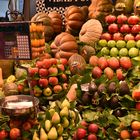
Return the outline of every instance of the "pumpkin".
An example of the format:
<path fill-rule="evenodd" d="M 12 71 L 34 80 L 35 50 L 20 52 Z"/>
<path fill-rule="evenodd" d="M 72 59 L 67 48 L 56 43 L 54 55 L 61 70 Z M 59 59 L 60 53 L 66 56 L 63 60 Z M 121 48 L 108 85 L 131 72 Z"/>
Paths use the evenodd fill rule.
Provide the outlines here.
<path fill-rule="evenodd" d="M 133 11 L 133 2 L 134 4 L 133 0 L 117 0 L 115 6 L 115 10 L 116 14 L 123 14 L 121 13 L 127 14 L 131 14 Z"/>
<path fill-rule="evenodd" d="M 97 41 L 98 41 L 101 36 L 103 29 L 102 25 L 99 20 L 93 19 L 91 19 L 89 20 L 83 24 L 83 25 L 80 31 L 79 36 L 79 40 L 82 42 L 84 42 L 88 44 L 93 44 Z"/>
<path fill-rule="evenodd" d="M 75 53 L 79 52 L 78 51 L 78 46 L 76 40 L 74 36 L 66 32 L 63 32 L 61 33 L 55 37 L 54 41 L 52 42 L 50 46 L 52 54 L 57 58 L 65 58 L 69 59 L 69 57 Z"/>
<path fill-rule="evenodd" d="M 113 2 L 112 4 L 111 0 L 91 0 L 91 4 L 89 6 L 88 11 L 89 9 L 89 14 L 88 15 L 91 20 L 92 18 L 95 19 L 100 19 L 100 17 L 102 21 L 102 18 L 106 16 L 107 15 L 112 12 L 113 8 Z"/>
<path fill-rule="evenodd" d="M 72 74 L 73 75 L 78 74 L 79 75 L 83 75 L 85 71 L 86 67 L 86 61 L 85 60 L 81 55 L 77 54 L 74 54 L 69 58 L 68 63 L 69 67 Z"/>
<path fill-rule="evenodd" d="M 51 18 L 54 31 L 54 33 L 58 34 L 61 33 L 62 29 L 62 20 L 61 16 L 58 12 L 54 11 L 51 12 L 47 15 Z"/>
<path fill-rule="evenodd" d="M 70 6 L 66 9 L 65 14 L 65 28 L 66 32 L 68 32 L 74 35 L 78 33 L 79 33 L 80 30 L 82 25 L 83 25 L 87 18 L 88 14 L 88 8 L 85 6 L 80 8 L 80 7 L 73 5 L 71 6 Z"/>
<path fill-rule="evenodd" d="M 53 26 L 51 25 L 53 25 L 52 22 L 51 18 L 49 17 L 47 13 L 45 13 L 39 12 L 41 13 L 37 13 L 31 18 L 31 22 L 42 22 L 44 26 L 45 40 L 47 42 L 51 40 L 53 36 L 54 32 Z"/>
<path fill-rule="evenodd" d="M 136 15 L 140 15 L 140 0 L 135 0 L 134 3 L 134 12 Z"/>

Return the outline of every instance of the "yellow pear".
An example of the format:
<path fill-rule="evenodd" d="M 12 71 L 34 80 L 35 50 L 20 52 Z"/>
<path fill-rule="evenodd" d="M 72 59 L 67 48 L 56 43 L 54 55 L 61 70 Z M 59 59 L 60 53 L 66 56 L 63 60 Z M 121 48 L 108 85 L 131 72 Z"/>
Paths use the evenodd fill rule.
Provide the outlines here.
<path fill-rule="evenodd" d="M 52 117 L 55 112 L 55 109 L 51 108 L 50 110 L 49 108 L 49 112 L 51 116 Z"/>
<path fill-rule="evenodd" d="M 69 113 L 68 107 L 66 105 L 60 112 L 60 116 L 63 117 L 63 116 L 68 117 Z"/>
<path fill-rule="evenodd" d="M 40 140 L 48 140 L 48 137 L 44 129 L 42 127 L 40 130 Z"/>
<path fill-rule="evenodd" d="M 62 135 L 62 134 L 64 130 L 63 126 L 60 124 L 58 124 L 57 127 L 57 131 L 58 135 Z"/>
<path fill-rule="evenodd" d="M 63 128 L 67 128 L 69 126 L 69 122 L 67 118 L 65 117 L 63 117 L 62 124 Z"/>
<path fill-rule="evenodd" d="M 48 133 L 48 139 L 51 140 L 56 140 L 58 138 L 58 134 L 55 127 L 53 126 Z"/>
<path fill-rule="evenodd" d="M 33 136 L 32 140 L 40 140 L 36 131 L 35 131 L 33 135 Z"/>
<path fill-rule="evenodd" d="M 59 136 L 57 140 L 63 140 L 63 137 L 61 135 L 60 138 Z"/>
<path fill-rule="evenodd" d="M 69 108 L 70 108 L 70 102 L 66 99 L 64 99 L 61 105 L 61 108 L 64 108 L 65 106 Z"/>
<path fill-rule="evenodd" d="M 75 121 L 76 120 L 71 119 L 70 121 L 70 125 L 74 127 L 76 126 Z"/>
<path fill-rule="evenodd" d="M 69 110 L 69 114 L 71 118 L 75 120 L 76 118 L 76 114 L 73 110 Z"/>
<path fill-rule="evenodd" d="M 60 123 L 60 117 L 58 113 L 59 112 L 55 112 L 52 117 L 52 121 L 50 121 L 54 124 L 56 124 Z"/>
<path fill-rule="evenodd" d="M 45 123 L 45 130 L 48 132 L 50 129 L 52 125 L 50 120 L 46 120 Z"/>

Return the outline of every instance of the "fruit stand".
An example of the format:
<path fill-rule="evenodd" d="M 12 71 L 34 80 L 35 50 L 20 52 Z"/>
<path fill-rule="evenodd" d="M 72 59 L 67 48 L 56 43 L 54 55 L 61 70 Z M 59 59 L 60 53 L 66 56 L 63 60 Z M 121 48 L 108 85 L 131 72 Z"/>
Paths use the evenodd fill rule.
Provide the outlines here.
<path fill-rule="evenodd" d="M 140 139 L 140 23 L 139 0 L 119 0 L 115 1 L 105 0 L 91 0 L 90 4 L 82 6 L 71 5 L 66 8 L 63 17 L 59 11 L 52 10 L 45 12 L 37 12 L 31 19 L 29 27 L 31 58 L 30 60 L 18 60 L 18 65 L 8 60 L 0 60 L 0 102 L 1 106 L 0 123 L 0 140 L 76 140 L 136 140 Z M 10 62 L 11 70 L 5 71 L 6 67 L 2 62 Z M 20 108 L 21 102 L 23 102 L 24 108 Z M 14 100 L 18 98 L 18 103 Z M 15 109 L 11 111 L 11 106 Z M 25 114 L 29 116 L 24 117 Z M 29 105 L 28 107 L 24 104 Z"/>

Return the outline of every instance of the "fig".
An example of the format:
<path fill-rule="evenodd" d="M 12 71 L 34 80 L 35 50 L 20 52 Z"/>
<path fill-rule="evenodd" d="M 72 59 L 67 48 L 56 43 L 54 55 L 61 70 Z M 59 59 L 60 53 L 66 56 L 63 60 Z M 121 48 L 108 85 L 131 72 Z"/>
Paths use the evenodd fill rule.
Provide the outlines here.
<path fill-rule="evenodd" d="M 103 83 L 99 85 L 98 88 L 98 92 L 101 93 L 106 92 L 106 85 Z"/>
<path fill-rule="evenodd" d="M 119 109 L 121 108 L 114 110 L 113 113 L 116 117 L 122 117 L 126 115 L 127 115 L 127 110 L 125 109 Z"/>
<path fill-rule="evenodd" d="M 84 94 L 83 92 L 82 98 L 83 99 L 81 99 L 83 104 L 86 105 L 90 103 L 90 98 L 88 90 L 87 92 L 86 90 Z"/>
<path fill-rule="evenodd" d="M 99 93 L 97 91 L 93 94 L 92 99 L 92 105 L 96 105 L 95 106 L 99 104 Z"/>
<path fill-rule="evenodd" d="M 110 100 L 109 99 L 110 106 L 113 110 L 114 109 L 120 106 L 119 101 L 119 99 L 117 95 L 113 95 L 115 96 L 112 96 Z"/>
<path fill-rule="evenodd" d="M 126 81 L 121 81 L 119 87 L 119 94 L 123 96 L 123 95 L 128 94 L 129 95 L 130 94 L 130 90 L 128 85 Z"/>
<path fill-rule="evenodd" d="M 96 91 L 97 91 L 97 84 L 96 86 L 95 82 L 91 82 L 89 86 L 89 92 L 92 93 Z"/>
<path fill-rule="evenodd" d="M 108 103 L 106 95 L 104 95 L 100 98 L 99 102 L 99 106 L 104 107 L 108 105 Z"/>
<path fill-rule="evenodd" d="M 111 94 L 116 92 L 117 87 L 115 82 L 110 82 L 108 86 L 108 93 Z"/>

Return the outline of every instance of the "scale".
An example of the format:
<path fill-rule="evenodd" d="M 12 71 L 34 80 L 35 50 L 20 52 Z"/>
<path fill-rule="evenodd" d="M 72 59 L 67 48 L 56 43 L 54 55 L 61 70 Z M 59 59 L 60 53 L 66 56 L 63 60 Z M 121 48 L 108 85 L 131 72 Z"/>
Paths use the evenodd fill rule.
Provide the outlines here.
<path fill-rule="evenodd" d="M 8 113 L 9 116 L 15 116 L 13 117 L 24 115 L 25 115 L 27 109 L 29 112 L 28 107 L 30 110 L 30 108 L 34 108 L 35 114 L 34 116 L 38 115 L 37 114 L 37 110 L 36 108 L 38 103 L 38 99 L 35 97 L 32 89 L 30 85 L 30 79 L 31 79 L 28 75 L 28 68 L 26 67 L 21 66 L 19 60 L 31 60 L 32 58 L 31 52 L 30 33 L 30 26 L 31 22 L 23 21 L 17 22 L 17 21 L 15 22 L 1 22 L 0 25 L 0 59 L 16 60 L 15 61 L 15 65 L 20 68 L 25 69 L 27 72 L 27 78 L 30 90 L 30 96 L 28 95 L 23 95 L 25 96 L 19 95 L 12 95 L 10 99 L 9 96 L 8 96 L 3 99 L 2 98 L 1 105 L 1 111 Z M 33 105 L 32 107 L 31 106 L 23 108 L 18 108 L 19 112 L 23 109 L 26 111 L 18 115 L 18 113 L 16 113 L 16 116 L 13 115 L 14 111 L 16 108 L 8 106 L 7 108 L 8 101 L 10 104 L 8 105 L 13 105 L 13 103 L 15 107 L 17 102 L 17 105 L 22 103 L 21 102 L 29 101 L 28 100 L 32 101 Z M 25 97 L 28 96 L 30 97 Z"/>

